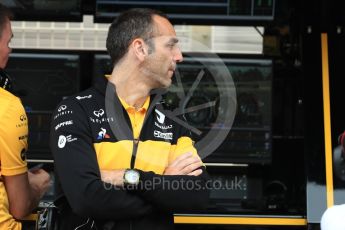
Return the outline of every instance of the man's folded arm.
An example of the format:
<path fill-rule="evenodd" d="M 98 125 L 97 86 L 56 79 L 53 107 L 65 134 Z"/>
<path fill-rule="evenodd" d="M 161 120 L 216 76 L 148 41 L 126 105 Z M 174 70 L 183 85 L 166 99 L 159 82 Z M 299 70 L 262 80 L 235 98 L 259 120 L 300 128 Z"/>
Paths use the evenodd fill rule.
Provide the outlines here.
<path fill-rule="evenodd" d="M 96 155 L 92 144 L 92 140 L 87 119 L 79 105 L 65 101 L 64 103 L 72 113 L 57 118 L 52 121 L 51 134 L 51 147 L 54 158 L 56 172 L 63 191 L 71 208 L 76 214 L 97 219 L 118 219 L 139 217 L 147 214 L 152 211 L 152 206 L 146 201 L 140 197 L 129 193 L 127 191 L 118 188 L 111 184 L 103 182 L 101 178 Z M 57 125 L 70 120 L 72 120 L 73 125 L 59 127 L 56 131 Z"/>

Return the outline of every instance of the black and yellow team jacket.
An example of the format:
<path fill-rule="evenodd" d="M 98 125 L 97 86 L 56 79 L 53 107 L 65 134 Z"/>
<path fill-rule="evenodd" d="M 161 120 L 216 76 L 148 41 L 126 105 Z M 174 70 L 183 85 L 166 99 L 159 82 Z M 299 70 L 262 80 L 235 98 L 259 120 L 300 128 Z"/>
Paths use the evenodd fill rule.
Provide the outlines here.
<path fill-rule="evenodd" d="M 116 94 L 115 87 L 104 78 L 100 80 L 94 87 L 62 101 L 58 106 L 52 117 L 50 144 L 54 158 L 57 187 L 57 198 L 56 205 L 60 208 L 59 222 L 59 229 L 119 229 L 144 230 L 173 229 L 173 212 L 189 212 L 201 210 L 207 206 L 209 194 L 206 184 L 208 180 L 208 176 L 204 169 L 200 176 L 168 176 L 162 175 L 166 166 L 180 155 L 187 152 L 197 154 L 187 130 L 181 124 L 180 120 L 166 114 L 159 95 L 151 95 L 142 128 L 138 137 L 134 137 L 130 118 Z M 113 170 L 127 168 L 137 168 L 140 173 L 140 182 L 137 187 L 127 188 L 119 188 L 102 181 L 100 175 L 100 170 Z"/>

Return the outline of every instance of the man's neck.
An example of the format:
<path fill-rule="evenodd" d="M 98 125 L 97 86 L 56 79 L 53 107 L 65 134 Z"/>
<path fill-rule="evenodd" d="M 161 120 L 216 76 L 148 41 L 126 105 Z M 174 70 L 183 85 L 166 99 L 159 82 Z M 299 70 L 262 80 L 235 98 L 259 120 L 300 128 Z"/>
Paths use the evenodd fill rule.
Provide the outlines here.
<path fill-rule="evenodd" d="M 129 68 L 120 68 L 125 65 L 120 65 L 120 67 L 115 67 L 111 75 L 108 80 L 113 83 L 116 87 L 116 91 L 118 96 L 123 100 L 130 106 L 135 107 L 133 108 L 138 109 L 142 107 L 150 93 L 151 90 L 149 88 L 144 82 L 143 76 L 140 76 L 139 72 L 134 69 L 129 70 Z"/>

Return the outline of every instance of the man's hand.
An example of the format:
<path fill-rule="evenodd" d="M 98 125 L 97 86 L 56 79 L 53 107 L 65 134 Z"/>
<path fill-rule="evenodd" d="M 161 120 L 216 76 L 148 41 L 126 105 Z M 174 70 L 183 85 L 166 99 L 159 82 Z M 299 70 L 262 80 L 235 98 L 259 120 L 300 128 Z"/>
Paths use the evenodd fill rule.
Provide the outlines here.
<path fill-rule="evenodd" d="M 167 167 L 164 172 L 164 175 L 184 175 L 197 176 L 201 174 L 202 170 L 197 168 L 199 168 L 203 165 L 201 159 L 198 157 L 192 155 L 192 153 L 186 153 L 178 157 L 169 165 Z"/>
<path fill-rule="evenodd" d="M 29 171 L 28 170 L 28 175 L 29 183 L 31 187 L 35 192 L 37 194 L 37 198 L 42 198 L 44 194 L 49 188 L 51 185 L 50 176 L 46 171 L 42 169 L 37 169 L 39 170 Z"/>
<path fill-rule="evenodd" d="M 112 184 L 116 186 L 120 186 L 122 187 L 124 183 L 123 179 L 124 175 L 125 169 L 121 169 L 119 170 L 101 170 L 101 180 L 107 183 L 108 183 Z"/>
<path fill-rule="evenodd" d="M 29 172 L 13 176 L 3 176 L 6 190 L 8 196 L 9 202 L 9 210 L 12 215 L 17 219 L 21 219 L 28 215 L 35 208 L 36 208 L 39 201 L 50 186 L 50 178 L 49 174 L 42 169 L 40 169 L 33 172 Z"/>

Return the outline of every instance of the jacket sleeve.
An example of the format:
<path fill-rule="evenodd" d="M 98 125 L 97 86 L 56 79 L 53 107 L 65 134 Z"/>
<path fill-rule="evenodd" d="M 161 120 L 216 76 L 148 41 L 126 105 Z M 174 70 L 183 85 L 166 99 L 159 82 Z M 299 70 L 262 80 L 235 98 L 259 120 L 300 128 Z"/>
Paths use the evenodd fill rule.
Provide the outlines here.
<path fill-rule="evenodd" d="M 137 189 L 140 196 L 158 208 L 174 212 L 195 211 L 199 211 L 207 207 L 209 199 L 209 188 L 210 178 L 205 167 L 200 167 L 203 171 L 201 175 L 197 176 L 169 176 L 159 175 L 152 172 L 141 172 L 141 180 L 139 186 Z M 175 132 L 178 137 L 176 144 L 172 146 L 172 149 L 169 158 L 169 163 L 173 162 L 177 157 L 185 153 L 190 152 L 195 156 L 198 156 L 197 151 L 195 148 L 189 131 L 182 127 Z"/>
<path fill-rule="evenodd" d="M 136 194 L 142 197 L 157 208 L 172 212 L 199 211 L 207 208 L 209 200 L 209 177 L 204 167 L 202 167 L 203 173 L 198 176 L 171 176 L 159 175 L 152 172 L 146 172 L 140 171 L 140 181 L 136 188 L 132 191 Z"/>
<path fill-rule="evenodd" d="M 140 197 L 129 193 L 125 190 L 121 190 L 101 181 L 100 171 L 98 166 L 96 154 L 94 150 L 90 126 L 89 126 L 87 114 L 75 100 L 71 99 L 65 99 L 58 107 L 54 113 L 52 119 L 50 138 L 51 149 L 54 157 L 55 169 L 64 194 L 68 202 L 72 209 L 77 215 L 89 217 L 96 219 L 110 219 L 114 220 L 128 218 L 133 218 L 143 216 L 152 212 L 152 206 Z"/>

